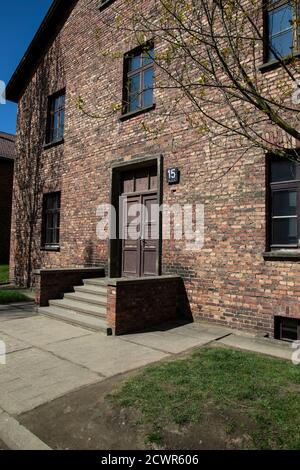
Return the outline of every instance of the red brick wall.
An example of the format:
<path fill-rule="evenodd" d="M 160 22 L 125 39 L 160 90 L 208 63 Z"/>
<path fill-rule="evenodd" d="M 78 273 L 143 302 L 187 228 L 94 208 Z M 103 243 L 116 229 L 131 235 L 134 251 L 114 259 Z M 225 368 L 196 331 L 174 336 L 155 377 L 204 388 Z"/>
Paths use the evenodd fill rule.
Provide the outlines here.
<path fill-rule="evenodd" d="M 107 319 L 108 325 L 116 335 L 119 335 L 141 331 L 167 322 L 182 319 L 183 315 L 180 311 L 181 279 L 171 276 L 170 278 L 133 280 L 116 281 L 114 285 L 108 284 L 108 306 Z"/>
<path fill-rule="evenodd" d="M 64 293 L 73 291 L 73 287 L 83 285 L 83 280 L 88 279 L 104 277 L 105 275 L 104 271 L 100 269 L 90 269 L 56 270 L 46 270 L 36 270 L 33 275 L 36 292 L 36 296 L 35 300 L 36 304 L 42 307 L 49 305 L 49 300 L 54 299 L 62 298 Z"/>
<path fill-rule="evenodd" d="M 134 39 L 116 34 L 112 41 L 108 28 L 101 24 L 101 17 L 111 22 L 112 9 L 108 8 L 101 13 L 97 8 L 99 1 L 80 0 L 50 51 L 56 59 L 51 66 L 46 63 L 48 80 L 47 89 L 49 94 L 66 85 L 66 116 L 65 143 L 57 147 L 40 151 L 43 164 L 41 171 L 42 186 L 44 191 L 60 189 L 62 193 L 61 206 L 61 252 L 40 252 L 40 218 L 36 225 L 34 236 L 34 267 L 70 267 L 96 263 L 107 266 L 108 246 L 106 241 L 98 241 L 96 235 L 96 208 L 100 203 L 109 202 L 111 165 L 117 162 L 129 161 L 135 157 L 161 153 L 164 158 L 164 168 L 177 166 L 181 172 L 181 184 L 171 189 L 164 180 L 163 203 L 201 203 L 205 205 L 205 242 L 202 250 L 189 252 L 183 242 L 174 240 L 164 241 L 162 249 L 163 273 L 175 273 L 183 277 L 191 310 L 195 319 L 205 319 L 237 327 L 272 332 L 274 315 L 292 315 L 300 318 L 300 266 L 298 261 L 265 261 L 262 254 L 266 249 L 266 174 L 264 152 L 252 148 L 237 162 L 240 153 L 231 149 L 227 142 L 210 152 L 205 133 L 200 135 L 187 127 L 184 117 L 172 116 L 159 134 L 146 132 L 143 124 L 156 129 L 161 122 L 161 111 L 166 98 L 163 90 L 156 91 L 156 109 L 144 115 L 121 122 L 111 112 L 112 102 L 120 100 L 122 95 L 122 61 L 99 56 L 99 49 L 105 45 L 115 52 L 126 52 L 136 45 Z M 18 145 L 20 149 L 24 136 L 22 129 L 28 115 L 26 104 L 39 87 L 39 76 L 35 75 L 19 103 L 19 120 Z M 22 248 L 17 242 L 16 234 L 21 232 L 24 222 L 15 209 L 13 232 L 12 275 L 20 262 L 17 255 Z M 85 100 L 88 112 L 101 114 L 104 118 L 98 119 L 82 114 L 75 105 L 79 95 Z M 271 87 L 279 77 L 280 72 L 274 70 L 263 75 L 264 87 Z M 121 0 L 113 2 L 126 22 L 126 8 Z M 27 160 L 19 150 L 18 168 L 26 168 Z M 23 188 L 18 187 L 15 192 L 22 195 Z M 100 24 L 101 30 L 94 34 Z"/>
<path fill-rule="evenodd" d="M 0 160 L 0 263 L 8 263 L 9 259 L 10 241 L 11 220 L 12 202 L 13 180 L 13 169 L 14 165 L 12 160 Z"/>

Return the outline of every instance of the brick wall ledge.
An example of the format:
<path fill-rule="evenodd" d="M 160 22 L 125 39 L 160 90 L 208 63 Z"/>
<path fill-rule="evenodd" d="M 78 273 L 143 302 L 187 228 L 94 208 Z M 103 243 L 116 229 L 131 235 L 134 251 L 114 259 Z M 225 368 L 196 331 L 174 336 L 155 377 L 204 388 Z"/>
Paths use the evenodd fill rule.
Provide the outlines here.
<path fill-rule="evenodd" d="M 105 276 L 105 272 L 104 268 L 98 267 L 91 268 L 83 267 L 80 267 L 76 268 L 45 268 L 33 270 L 33 274 L 35 275 L 39 275 L 43 273 L 78 273 L 76 272 L 92 273 L 99 272 L 99 276 L 100 274 L 102 278 L 103 277 Z"/>
<path fill-rule="evenodd" d="M 263 256 L 265 260 L 296 260 L 294 261 L 300 260 L 300 250 L 277 250 L 275 251 L 265 252 L 264 251 Z"/>
<path fill-rule="evenodd" d="M 106 280 L 108 296 L 107 299 L 107 323 L 112 332 L 116 335 L 120 335 L 143 331 L 163 323 L 175 321 L 183 317 L 181 310 L 183 303 L 185 292 L 182 278 L 177 275 L 164 275 L 162 276 L 153 276 L 138 278 L 111 278 Z"/>
<path fill-rule="evenodd" d="M 126 285 L 140 283 L 149 283 L 153 282 L 157 283 L 157 281 L 164 282 L 166 282 L 172 280 L 180 280 L 182 276 L 174 275 L 164 275 L 160 276 L 139 277 L 127 278 L 112 278 L 106 279 L 108 287 L 109 286 L 115 287 L 121 285 Z"/>
<path fill-rule="evenodd" d="M 64 293 L 73 291 L 73 287 L 76 286 L 83 285 L 83 279 L 101 278 L 105 278 L 105 270 L 100 267 L 75 267 L 73 268 L 47 268 L 37 269 L 33 271 L 33 280 L 36 290 L 36 304 L 42 306 L 49 306 L 49 300 L 62 298 Z"/>

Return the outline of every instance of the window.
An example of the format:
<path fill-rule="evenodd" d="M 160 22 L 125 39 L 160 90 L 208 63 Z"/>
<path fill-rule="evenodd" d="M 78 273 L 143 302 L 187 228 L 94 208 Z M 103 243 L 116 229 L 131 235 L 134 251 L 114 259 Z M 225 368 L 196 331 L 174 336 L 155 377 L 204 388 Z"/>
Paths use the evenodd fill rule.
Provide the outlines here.
<path fill-rule="evenodd" d="M 124 81 L 123 112 L 123 114 L 131 113 L 148 108 L 152 107 L 154 102 L 153 92 L 154 78 L 154 47 L 149 45 L 132 52 L 125 56 Z"/>
<path fill-rule="evenodd" d="M 43 202 L 43 212 L 42 243 L 43 247 L 48 248 L 58 248 L 60 239 L 60 216 L 61 194 L 60 192 L 55 192 L 44 195 Z"/>
<path fill-rule="evenodd" d="M 49 144 L 61 141 L 64 135 L 65 107 L 65 91 L 63 90 L 49 98 L 48 109 L 47 129 L 46 144 Z"/>
<path fill-rule="evenodd" d="M 275 53 L 280 56 L 284 57 L 293 53 L 298 50 L 298 28 L 297 24 L 298 14 L 298 7 L 295 2 L 280 0 L 267 0 L 266 3 L 267 6 L 266 10 L 265 27 L 266 27 L 268 46 L 265 52 L 265 59 L 268 61 L 276 59 Z"/>
<path fill-rule="evenodd" d="M 100 0 L 100 4 L 99 7 L 100 11 L 112 3 L 113 3 L 114 0 Z"/>
<path fill-rule="evenodd" d="M 274 325 L 275 329 L 275 339 L 286 341 L 295 341 L 300 339 L 300 320 L 292 318 L 284 317 L 275 317 L 275 321 Z"/>
<path fill-rule="evenodd" d="M 299 248 L 299 210 L 300 206 L 299 202 L 300 192 L 300 164 L 287 159 L 273 158 L 270 163 L 269 179 L 270 183 L 270 234 L 269 236 L 271 249 L 286 248 Z"/>

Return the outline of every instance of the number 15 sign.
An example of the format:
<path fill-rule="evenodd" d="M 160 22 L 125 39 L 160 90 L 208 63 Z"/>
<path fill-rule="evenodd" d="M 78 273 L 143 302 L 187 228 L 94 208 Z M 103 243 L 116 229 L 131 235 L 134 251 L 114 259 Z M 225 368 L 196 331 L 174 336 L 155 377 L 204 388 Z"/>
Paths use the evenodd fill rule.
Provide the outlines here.
<path fill-rule="evenodd" d="M 180 179 L 180 172 L 178 168 L 171 168 L 167 169 L 167 180 L 168 184 L 178 184 Z"/>

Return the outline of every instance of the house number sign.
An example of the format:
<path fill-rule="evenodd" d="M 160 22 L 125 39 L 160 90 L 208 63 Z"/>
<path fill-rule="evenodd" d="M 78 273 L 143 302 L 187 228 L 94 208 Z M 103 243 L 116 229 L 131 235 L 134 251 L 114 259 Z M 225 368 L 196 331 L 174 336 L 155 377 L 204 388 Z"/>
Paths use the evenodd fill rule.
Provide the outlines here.
<path fill-rule="evenodd" d="M 178 168 L 171 168 L 167 169 L 167 180 L 168 184 L 178 184 L 180 179 L 180 172 Z"/>

